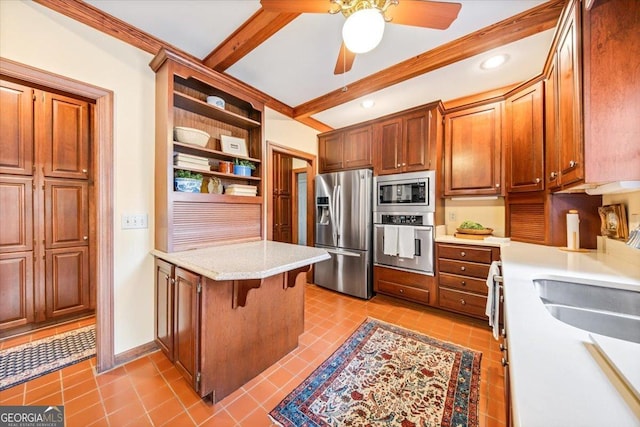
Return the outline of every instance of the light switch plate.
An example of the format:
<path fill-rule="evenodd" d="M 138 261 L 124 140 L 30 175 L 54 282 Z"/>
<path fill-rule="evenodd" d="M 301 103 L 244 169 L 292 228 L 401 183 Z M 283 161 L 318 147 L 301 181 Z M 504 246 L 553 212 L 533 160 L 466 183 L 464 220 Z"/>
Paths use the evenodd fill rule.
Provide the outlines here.
<path fill-rule="evenodd" d="M 124 214 L 122 215 L 121 228 L 124 229 L 144 229 L 148 228 L 148 214 L 136 214 L 132 215 Z"/>

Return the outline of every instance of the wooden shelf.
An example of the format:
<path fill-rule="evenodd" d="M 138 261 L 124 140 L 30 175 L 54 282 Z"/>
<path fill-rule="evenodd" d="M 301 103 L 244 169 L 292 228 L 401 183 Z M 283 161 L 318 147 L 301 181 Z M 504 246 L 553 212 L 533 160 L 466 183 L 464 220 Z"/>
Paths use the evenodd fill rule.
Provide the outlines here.
<path fill-rule="evenodd" d="M 219 108 L 180 92 L 174 90 L 174 106 L 219 121 L 248 130 L 260 127 L 261 123 L 252 119 L 240 115 L 227 110 Z"/>
<path fill-rule="evenodd" d="M 173 191 L 173 201 L 200 202 L 234 203 L 237 204 L 262 204 L 262 196 L 241 196 L 221 194 L 197 193 L 179 192 Z"/>
<path fill-rule="evenodd" d="M 173 165 L 174 170 L 185 170 L 197 173 L 208 176 L 215 176 L 228 179 L 242 180 L 255 181 L 259 181 L 262 179 L 259 177 L 249 176 L 245 176 L 208 170 L 203 170 L 195 168 L 184 167 Z"/>
<path fill-rule="evenodd" d="M 255 163 L 259 163 L 262 161 L 259 159 L 231 154 L 216 150 L 215 150 L 189 144 L 174 141 L 174 150 L 180 153 L 210 157 L 212 155 L 214 155 L 216 159 L 228 160 L 239 159 L 245 159 L 251 161 Z"/>

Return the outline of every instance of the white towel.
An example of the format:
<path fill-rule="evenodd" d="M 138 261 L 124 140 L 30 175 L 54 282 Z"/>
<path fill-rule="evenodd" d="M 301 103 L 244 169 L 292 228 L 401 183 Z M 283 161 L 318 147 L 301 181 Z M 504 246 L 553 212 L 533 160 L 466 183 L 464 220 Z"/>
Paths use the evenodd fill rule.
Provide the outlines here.
<path fill-rule="evenodd" d="M 404 258 L 413 259 L 415 254 L 415 231 L 414 227 L 408 226 L 403 226 L 399 228 L 398 237 L 398 257 Z"/>
<path fill-rule="evenodd" d="M 493 335 L 496 340 L 499 338 L 499 300 L 498 302 L 499 294 L 499 284 L 493 280 L 493 277 L 500 274 L 500 271 L 498 261 L 493 261 L 490 266 L 486 282 L 488 288 L 487 303 L 485 313 L 488 317 L 488 322 L 492 329 Z"/>
<path fill-rule="evenodd" d="M 398 253 L 398 226 L 393 226 L 385 225 L 383 228 L 383 252 L 385 255 L 396 256 Z"/>

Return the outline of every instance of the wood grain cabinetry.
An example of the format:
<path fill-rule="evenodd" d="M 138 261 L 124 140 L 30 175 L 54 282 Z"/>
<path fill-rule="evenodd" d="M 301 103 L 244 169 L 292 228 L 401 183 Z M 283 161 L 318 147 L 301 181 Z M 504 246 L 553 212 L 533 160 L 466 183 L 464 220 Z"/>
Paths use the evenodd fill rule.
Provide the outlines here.
<path fill-rule="evenodd" d="M 544 108 L 543 83 L 540 81 L 524 88 L 519 89 L 505 99 L 505 118 L 504 122 L 505 152 L 505 178 L 508 193 L 544 190 L 545 181 L 544 176 L 544 123 L 543 118 Z"/>
<path fill-rule="evenodd" d="M 274 152 L 272 159 L 273 174 L 274 176 L 272 200 L 273 212 L 273 240 L 288 243 L 292 243 L 293 235 L 293 217 L 292 202 L 293 172 L 293 158 L 289 155 L 282 153 Z"/>
<path fill-rule="evenodd" d="M 433 276 L 424 275 L 410 272 L 393 269 L 379 266 L 374 266 L 374 292 L 400 298 L 410 301 L 426 305 L 435 305 L 435 281 Z"/>
<path fill-rule="evenodd" d="M 486 280 L 491 262 L 499 260 L 500 251 L 497 247 L 440 243 L 436 243 L 436 249 L 438 276 L 439 307 L 448 310 L 453 311 L 482 319 L 486 319 L 485 313 L 487 297 L 487 291 Z"/>
<path fill-rule="evenodd" d="M 2 110 L 0 117 L 0 174 L 33 175 L 34 146 L 33 139 L 33 89 L 27 86 L 7 81 L 0 81 L 0 103 Z"/>
<path fill-rule="evenodd" d="M 438 147 L 438 137 L 442 134 L 437 130 L 441 126 L 442 112 L 442 105 L 438 102 L 407 111 L 384 119 L 374 123 L 374 139 L 375 151 L 374 174 L 379 175 L 435 169 L 436 165 L 436 159 Z"/>
<path fill-rule="evenodd" d="M 363 126 L 359 125 L 339 130 L 329 132 L 318 136 L 319 145 L 320 167 L 320 173 L 327 172 L 373 167 L 372 154 L 373 150 L 372 143 L 372 126 L 368 124 Z"/>
<path fill-rule="evenodd" d="M 444 196 L 472 195 L 503 195 L 501 158 L 502 150 L 502 121 L 504 102 L 495 102 L 484 105 L 460 109 L 445 115 L 444 166 Z"/>
<path fill-rule="evenodd" d="M 155 245 L 157 249 L 171 252 L 207 246 L 213 244 L 258 240 L 263 237 L 262 220 L 262 144 L 263 140 L 262 121 L 264 106 L 261 101 L 250 96 L 249 91 L 245 86 L 201 65 L 166 50 L 161 50 L 149 65 L 156 73 L 156 116 Z M 174 191 L 174 171 L 179 169 L 202 173 L 204 177 L 203 191 L 199 193 L 186 193 Z M 234 184 L 258 186 L 258 193 L 255 197 L 224 194 L 210 194 L 206 192 L 207 182 L 213 178 L 219 179 L 226 190 L 227 186 Z M 204 147 L 174 141 L 173 129 L 177 126 L 195 128 L 212 136 Z M 219 171 L 219 161 L 231 161 L 235 159 L 252 161 L 256 168 L 250 177 Z M 234 155 L 222 151 L 221 137 L 225 135 L 245 139 L 248 156 Z M 208 159 L 211 167 L 194 168 L 174 165 L 174 157 L 179 153 Z M 206 103 L 206 98 L 211 95 L 222 97 L 226 103 L 223 109 Z"/>
<path fill-rule="evenodd" d="M 155 290 L 154 294 L 155 310 L 155 316 L 154 329 L 155 341 L 170 361 L 174 361 L 174 332 L 173 309 L 174 303 L 175 273 L 174 275 L 175 266 L 156 257 L 155 262 Z"/>

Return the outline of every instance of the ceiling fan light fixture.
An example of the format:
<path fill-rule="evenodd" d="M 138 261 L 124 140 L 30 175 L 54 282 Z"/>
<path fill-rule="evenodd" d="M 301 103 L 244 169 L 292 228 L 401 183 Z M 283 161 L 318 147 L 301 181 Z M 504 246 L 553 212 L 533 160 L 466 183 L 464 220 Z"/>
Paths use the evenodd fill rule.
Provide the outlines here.
<path fill-rule="evenodd" d="M 381 11 L 376 8 L 360 9 L 352 14 L 345 20 L 342 31 L 343 40 L 347 48 L 352 52 L 357 54 L 369 52 L 375 48 L 381 41 L 384 33 L 385 20 Z"/>

